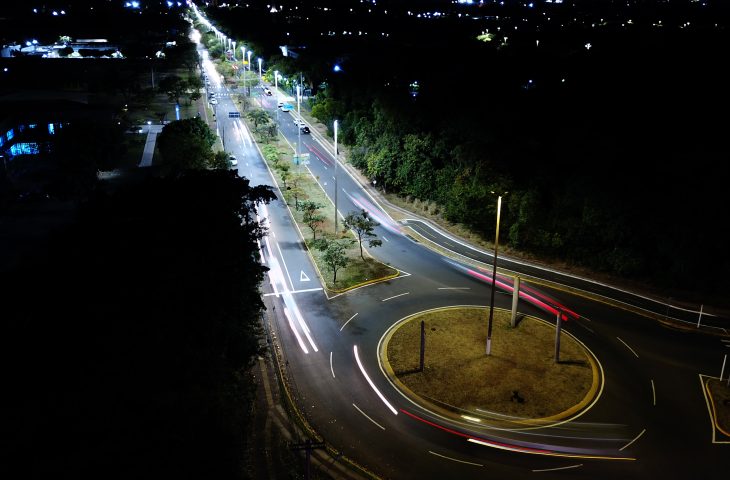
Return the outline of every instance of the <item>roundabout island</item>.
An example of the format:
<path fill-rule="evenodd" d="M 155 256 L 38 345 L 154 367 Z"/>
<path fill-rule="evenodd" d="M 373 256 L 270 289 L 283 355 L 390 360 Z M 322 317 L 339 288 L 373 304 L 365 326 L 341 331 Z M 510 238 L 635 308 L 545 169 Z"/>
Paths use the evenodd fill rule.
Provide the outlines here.
<path fill-rule="evenodd" d="M 565 330 L 561 331 L 558 360 L 555 356 L 556 326 L 533 316 L 521 316 L 515 326 L 511 326 L 509 310 L 495 309 L 492 351 L 488 357 L 485 352 L 488 309 L 480 306 L 457 306 L 423 311 L 400 320 L 387 331 L 380 342 L 379 352 L 382 369 L 388 379 L 403 396 L 423 409 L 456 422 L 518 428 L 554 425 L 578 417 L 600 397 L 603 382 L 601 366 L 591 351 L 581 342 Z"/>

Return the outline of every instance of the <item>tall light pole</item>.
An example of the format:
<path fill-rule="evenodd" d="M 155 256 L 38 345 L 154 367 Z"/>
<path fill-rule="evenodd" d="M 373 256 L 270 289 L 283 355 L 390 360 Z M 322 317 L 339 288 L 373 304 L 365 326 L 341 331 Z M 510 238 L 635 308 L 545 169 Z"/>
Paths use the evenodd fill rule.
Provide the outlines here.
<path fill-rule="evenodd" d="M 248 63 L 248 67 L 249 73 L 251 68 L 251 63 L 250 63 L 252 51 L 250 49 L 247 53 Z"/>
<path fill-rule="evenodd" d="M 244 96 L 246 93 L 246 70 L 245 65 L 246 57 L 245 52 L 246 54 L 246 50 L 244 46 L 241 46 L 242 54 L 242 70 L 241 70 L 243 78 Z"/>
<path fill-rule="evenodd" d="M 262 59 L 260 58 L 258 58 L 258 62 L 259 78 L 260 82 L 262 82 L 262 71 L 261 73 L 262 65 Z"/>
<path fill-rule="evenodd" d="M 493 264 L 492 280 L 490 304 L 486 349 L 486 355 L 491 355 L 491 339 L 493 318 L 494 302 L 496 279 L 497 260 L 498 250 L 498 244 L 500 220 L 502 195 L 498 195 L 497 212 L 494 253 Z M 509 192 L 504 192 L 505 194 Z"/>
<path fill-rule="evenodd" d="M 334 215 L 335 216 L 334 223 L 334 230 L 336 236 L 338 228 L 337 226 L 338 222 L 337 211 L 337 200 L 338 194 L 337 189 L 337 172 L 338 156 L 337 141 L 338 121 L 334 119 L 334 178 L 335 182 L 334 201 L 335 210 Z"/>
<path fill-rule="evenodd" d="M 299 120 L 297 120 L 297 130 L 298 134 L 297 139 L 297 166 L 298 172 L 300 171 L 301 157 L 300 147 L 301 131 L 301 125 L 299 122 L 301 121 L 300 106 L 300 97 L 299 86 L 297 86 L 297 113 L 299 117 Z M 277 110 L 278 112 L 278 107 Z"/>
<path fill-rule="evenodd" d="M 275 93 L 278 99 L 278 78 L 279 74 L 277 69 L 275 72 L 274 70 L 275 88 Z M 279 123 L 278 114 L 279 109 L 277 106 L 276 111 L 276 118 L 277 130 L 278 128 L 278 121 Z"/>
<path fill-rule="evenodd" d="M 236 41 L 233 41 L 232 44 L 233 45 L 232 50 L 232 60 L 234 63 L 236 59 L 235 57 L 236 45 Z"/>

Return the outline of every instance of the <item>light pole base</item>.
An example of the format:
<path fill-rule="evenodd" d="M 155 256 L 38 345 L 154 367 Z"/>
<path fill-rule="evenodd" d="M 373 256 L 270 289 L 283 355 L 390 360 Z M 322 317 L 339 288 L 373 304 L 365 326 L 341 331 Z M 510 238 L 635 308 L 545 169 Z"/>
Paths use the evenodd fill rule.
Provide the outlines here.
<path fill-rule="evenodd" d="M 491 338 L 489 338 L 487 339 L 486 350 L 486 355 L 489 356 L 491 352 Z"/>

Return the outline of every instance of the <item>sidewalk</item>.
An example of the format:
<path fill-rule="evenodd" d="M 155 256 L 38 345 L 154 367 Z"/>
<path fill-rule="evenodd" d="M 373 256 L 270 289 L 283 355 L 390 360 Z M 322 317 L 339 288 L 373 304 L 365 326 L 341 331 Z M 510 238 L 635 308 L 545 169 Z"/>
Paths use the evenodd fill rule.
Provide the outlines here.
<path fill-rule="evenodd" d="M 147 137 L 142 157 L 138 167 L 150 167 L 152 164 L 157 135 L 162 131 L 164 125 L 155 124 L 153 125 L 143 125 L 139 127 L 147 130 Z"/>

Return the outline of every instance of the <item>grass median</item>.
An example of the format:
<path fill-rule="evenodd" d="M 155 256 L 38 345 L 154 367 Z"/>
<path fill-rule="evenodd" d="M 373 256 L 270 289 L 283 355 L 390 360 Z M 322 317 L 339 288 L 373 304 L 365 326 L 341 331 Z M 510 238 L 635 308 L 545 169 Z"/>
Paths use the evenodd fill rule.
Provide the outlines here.
<path fill-rule="evenodd" d="M 360 247 L 352 232 L 344 229 L 342 219 L 338 219 L 338 231 L 335 233 L 334 218 L 334 206 L 320 185 L 318 180 L 305 165 L 296 165 L 293 161 L 294 148 L 280 134 L 275 141 L 266 142 L 259 135 L 258 144 L 263 145 L 272 145 L 278 153 L 278 161 L 273 161 L 264 154 L 264 158 L 273 174 L 274 178 L 284 195 L 284 200 L 290 208 L 325 285 L 329 291 L 340 292 L 360 285 L 390 278 L 399 274 L 397 270 L 374 259 L 364 250 L 364 260 L 360 255 Z M 334 281 L 334 273 L 324 260 L 324 252 L 313 247 L 315 232 L 304 222 L 303 213 L 297 209 L 297 205 L 304 201 L 315 202 L 322 206 L 317 210 L 323 219 L 316 227 L 316 238 L 339 241 L 348 245 L 344 253 L 347 259 L 347 265 L 337 270 L 336 281 Z M 249 120 L 245 119 L 250 131 L 255 132 L 256 128 Z M 313 161 L 318 161 L 312 153 Z"/>
<path fill-rule="evenodd" d="M 554 362 L 555 344 L 555 326 L 531 317 L 524 317 L 514 329 L 510 325 L 510 313 L 499 310 L 494 311 L 491 356 L 485 355 L 488 309 L 481 307 L 436 309 L 410 318 L 394 331 L 384 348 L 387 360 L 398 382 L 413 394 L 442 408 L 463 414 L 493 413 L 528 419 L 542 419 L 558 416 L 589 400 L 594 395 L 597 382 L 592 365 L 594 361 L 585 347 L 565 331 L 561 335 L 560 362 Z M 419 371 L 420 355 L 421 320 L 425 325 L 425 358 L 423 371 Z"/>

